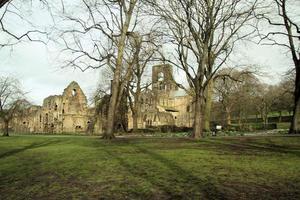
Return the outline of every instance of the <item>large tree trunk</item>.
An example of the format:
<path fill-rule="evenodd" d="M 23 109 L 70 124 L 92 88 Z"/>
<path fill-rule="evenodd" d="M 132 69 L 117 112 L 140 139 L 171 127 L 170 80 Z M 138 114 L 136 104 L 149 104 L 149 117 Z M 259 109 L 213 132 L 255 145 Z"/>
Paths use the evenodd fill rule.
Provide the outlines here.
<path fill-rule="evenodd" d="M 4 131 L 3 136 L 9 136 L 9 121 L 4 120 Z"/>
<path fill-rule="evenodd" d="M 120 78 L 116 78 L 116 82 L 115 79 L 112 84 L 112 93 L 109 104 L 107 119 L 106 127 L 106 131 L 104 132 L 103 139 L 111 139 L 115 138 L 114 133 L 116 117 L 116 113 L 120 115 L 124 114 L 123 113 L 123 111 L 119 109 L 120 104 L 122 106 L 124 105 L 121 103 L 123 100 L 123 96 L 124 86 L 120 86 Z M 120 77 L 120 72 L 115 72 L 118 70 L 115 70 L 114 78 L 115 77 Z M 121 120 L 121 124 L 122 122 L 122 118 L 120 118 Z"/>
<path fill-rule="evenodd" d="M 118 87 L 119 85 L 120 71 L 117 76 L 116 73 L 117 73 L 116 71 L 114 76 L 115 78 L 116 76 L 116 81 L 114 77 L 114 80 L 113 81 L 111 91 L 112 89 L 112 94 L 110 99 L 108 113 L 107 119 L 106 130 L 104 133 L 103 138 L 106 139 L 112 139 L 115 137 L 114 134 L 114 127 L 115 117 L 115 113 L 117 110 L 117 103 L 119 87 Z"/>
<path fill-rule="evenodd" d="M 103 138 L 106 139 L 112 139 L 115 137 L 114 134 L 114 129 L 115 115 L 118 108 L 117 102 L 119 94 L 121 95 L 120 90 L 123 90 L 120 86 L 121 73 L 123 64 L 123 58 L 125 46 L 126 36 L 127 38 L 127 32 L 129 28 L 130 23 L 134 7 L 135 7 L 136 1 L 130 1 L 130 6 L 128 11 L 126 14 L 126 20 L 122 28 L 122 30 L 118 45 L 118 51 L 117 56 L 116 65 L 113 78 L 111 92 L 112 94 L 110 100 L 107 119 L 106 130 L 104 133 Z"/>
<path fill-rule="evenodd" d="M 299 102 L 300 100 L 299 95 L 295 101 L 295 105 L 294 109 L 293 114 L 291 125 L 289 133 L 292 134 L 296 134 L 300 133 L 300 125 L 299 127 L 300 123 L 300 102 Z"/>
<path fill-rule="evenodd" d="M 296 65 L 296 76 L 295 83 L 294 100 L 294 107 L 292 121 L 289 133 L 293 134 L 297 134 L 300 133 L 300 61 L 297 67 Z"/>
<path fill-rule="evenodd" d="M 212 103 L 212 99 L 214 84 L 213 79 L 211 79 L 208 84 L 207 86 L 206 93 L 205 112 L 204 110 L 204 130 L 206 131 L 210 131 L 210 127 L 211 111 Z"/>
<path fill-rule="evenodd" d="M 200 139 L 198 138 L 203 137 L 203 95 L 201 91 L 200 94 L 196 94 L 195 101 L 195 108 L 194 119 L 193 136 L 196 139 Z"/>

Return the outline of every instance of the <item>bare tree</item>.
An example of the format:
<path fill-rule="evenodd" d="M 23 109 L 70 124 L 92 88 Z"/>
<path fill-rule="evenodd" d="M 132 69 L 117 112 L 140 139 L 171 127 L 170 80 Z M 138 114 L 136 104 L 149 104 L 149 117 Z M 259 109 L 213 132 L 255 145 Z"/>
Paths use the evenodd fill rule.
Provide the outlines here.
<path fill-rule="evenodd" d="M 293 111 L 294 107 L 294 103 L 295 79 L 295 70 L 289 70 L 283 77 L 281 81 L 277 86 L 277 91 L 278 97 L 276 101 L 275 102 L 275 106 L 276 108 L 274 110 L 279 112 L 280 118 L 282 114 L 282 111 L 287 111 L 290 115 Z"/>
<path fill-rule="evenodd" d="M 177 52 L 170 58 L 163 58 L 167 61 L 175 65 L 185 73 L 190 87 L 194 93 L 194 130 L 193 132 L 194 138 L 202 137 L 203 111 L 205 103 L 204 92 L 209 82 L 220 67 L 224 64 L 231 53 L 236 43 L 241 40 L 250 36 L 253 32 L 252 28 L 255 9 L 259 6 L 257 0 L 236 0 L 232 1 L 222 0 L 198 0 L 200 1 L 190 0 L 185 1 L 177 0 L 171 0 L 165 1 L 155 0 L 151 1 L 149 0 L 149 4 L 154 7 L 156 12 L 168 26 L 169 39 Z"/>
<path fill-rule="evenodd" d="M 215 84 L 215 93 L 217 101 L 220 102 L 226 114 L 226 125 L 229 126 L 231 125 L 231 117 L 233 109 L 237 102 L 236 101 L 237 96 L 238 92 L 238 84 L 240 83 L 239 79 L 239 75 L 237 71 L 232 72 L 232 69 L 225 68 L 219 71 L 220 74 L 225 73 L 229 75 L 227 76 L 220 76 L 222 77 L 216 79 Z"/>
<path fill-rule="evenodd" d="M 275 28 L 274 30 L 269 32 L 266 34 L 262 34 L 261 38 L 261 42 L 265 42 L 262 44 L 271 45 L 276 45 L 281 46 L 288 49 L 291 55 L 294 64 L 294 68 L 296 73 L 295 81 L 293 118 L 290 129 L 290 133 L 300 133 L 300 25 L 298 19 L 300 16 L 298 11 L 300 7 L 299 1 L 295 1 L 291 0 L 290 1 L 284 0 L 272 0 L 272 3 L 270 7 L 274 9 L 270 13 L 276 12 L 275 16 L 270 14 L 258 15 L 258 18 L 267 20 L 267 22 Z M 272 7 L 273 4 L 276 8 Z M 288 40 L 282 40 L 283 38 Z"/>
<path fill-rule="evenodd" d="M 279 122 L 281 122 L 282 116 L 284 112 L 288 112 L 290 116 L 293 111 L 294 107 L 294 90 L 295 85 L 294 83 L 295 75 L 294 70 L 288 70 L 283 76 L 281 80 L 277 85 L 269 86 L 269 87 L 266 93 L 267 99 L 269 103 L 270 107 L 269 110 L 274 113 L 277 112 L 279 115 Z"/>
<path fill-rule="evenodd" d="M 254 97 L 253 102 L 254 102 L 257 113 L 260 114 L 262 120 L 264 125 L 264 127 L 266 127 L 268 123 L 268 116 L 270 112 L 274 102 L 276 100 L 277 96 L 276 92 L 274 91 L 275 87 L 276 86 L 271 86 L 267 84 L 259 84 L 256 88 L 255 94 L 253 95 Z"/>
<path fill-rule="evenodd" d="M 229 126 L 231 125 L 232 116 L 234 112 L 239 113 L 238 118 L 241 118 L 242 110 L 239 108 L 251 107 L 251 102 L 257 89 L 258 85 L 260 85 L 259 80 L 254 76 L 254 72 L 248 69 L 238 70 L 234 68 L 223 68 L 218 72 L 214 78 L 215 85 L 214 89 L 215 91 L 216 100 L 221 104 L 226 115 L 226 125 Z M 247 110 L 246 117 L 250 114 Z"/>
<path fill-rule="evenodd" d="M 12 119 L 24 106 L 27 101 L 24 100 L 24 94 L 21 89 L 20 85 L 17 79 L 10 77 L 0 77 L 0 120 L 2 120 L 4 124 L 4 132 L 3 136 L 9 136 L 9 123 Z"/>
<path fill-rule="evenodd" d="M 133 131 L 137 131 L 138 127 L 138 121 L 140 110 L 140 105 L 141 107 L 140 101 L 142 90 L 148 88 L 150 84 L 146 83 L 148 82 L 142 80 L 145 79 L 145 73 L 147 70 L 146 68 L 151 61 L 153 61 L 155 54 L 158 50 L 159 46 L 157 44 L 160 42 L 156 41 L 155 31 L 151 30 L 151 33 L 146 34 L 142 36 L 138 36 L 133 44 L 136 49 L 134 56 L 136 61 L 132 69 L 133 70 L 133 74 L 131 79 L 128 83 L 128 94 L 129 106 L 131 110 L 133 122 Z"/>
<path fill-rule="evenodd" d="M 84 9 L 79 11 L 84 14 L 79 16 L 75 13 L 68 13 L 65 9 L 64 14 L 64 20 L 68 21 L 72 25 L 64 30 L 61 35 L 65 48 L 63 52 L 70 56 L 65 66 L 72 66 L 80 69 L 84 71 L 88 69 L 97 69 L 103 67 L 108 67 L 113 73 L 113 77 L 111 86 L 111 94 L 107 119 L 106 128 L 103 138 L 111 139 L 114 138 L 114 123 L 117 108 L 124 91 L 126 85 L 132 74 L 132 57 L 125 57 L 132 54 L 126 54 L 126 48 L 135 36 L 135 30 L 138 23 L 138 19 L 140 3 L 138 0 L 118 0 L 114 1 L 106 0 L 101 1 L 87 0 L 82 0 L 80 6 L 76 9 Z"/>

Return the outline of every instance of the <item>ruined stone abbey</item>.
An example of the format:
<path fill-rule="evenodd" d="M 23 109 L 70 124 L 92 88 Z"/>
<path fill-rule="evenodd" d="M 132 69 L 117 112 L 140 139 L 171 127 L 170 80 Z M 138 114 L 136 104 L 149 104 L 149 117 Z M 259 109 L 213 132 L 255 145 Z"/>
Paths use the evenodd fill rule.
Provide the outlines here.
<path fill-rule="evenodd" d="M 30 107 L 21 115 L 16 116 L 11 123 L 11 128 L 14 132 L 21 133 L 67 133 L 90 134 L 101 134 L 105 129 L 104 125 L 106 117 L 105 112 L 107 105 L 102 104 L 103 108 L 97 109 L 94 107 L 89 107 L 86 96 L 80 87 L 77 82 L 71 82 L 63 92 L 62 95 L 56 95 L 45 98 L 42 106 L 38 106 L 34 105 Z M 152 89 L 148 89 L 143 92 L 140 99 L 141 105 L 139 111 L 138 128 L 142 129 L 152 127 L 167 126 L 186 127 L 192 127 L 193 122 L 192 103 L 192 98 L 183 90 L 178 87 L 175 82 L 173 76 L 172 66 L 168 65 L 160 65 L 152 67 Z M 128 109 L 123 117 L 117 116 L 116 126 L 122 127 L 128 129 L 132 129 L 132 120 L 131 113 Z M 126 125 L 123 124 L 125 120 Z"/>
<path fill-rule="evenodd" d="M 16 132 L 45 133 L 84 133 L 88 132 L 92 133 L 93 131 L 97 132 L 101 129 L 99 120 L 94 118 L 94 109 L 88 107 L 87 100 L 85 95 L 79 85 L 75 82 L 71 82 L 67 88 L 64 91 L 62 95 L 58 95 L 50 96 L 44 99 L 42 106 L 32 106 L 26 110 L 27 111 L 20 116 L 15 117 L 12 123 L 12 129 Z"/>
<path fill-rule="evenodd" d="M 144 129 L 143 128 L 163 126 L 190 127 L 192 127 L 193 123 L 192 102 L 192 97 L 187 94 L 184 90 L 179 88 L 176 83 L 173 76 L 172 65 L 158 65 L 152 67 L 152 90 L 149 89 L 144 91 L 140 98 L 141 105 L 138 122 L 138 128 Z M 130 116 L 129 119 L 129 128 L 132 128 L 132 121 Z"/>

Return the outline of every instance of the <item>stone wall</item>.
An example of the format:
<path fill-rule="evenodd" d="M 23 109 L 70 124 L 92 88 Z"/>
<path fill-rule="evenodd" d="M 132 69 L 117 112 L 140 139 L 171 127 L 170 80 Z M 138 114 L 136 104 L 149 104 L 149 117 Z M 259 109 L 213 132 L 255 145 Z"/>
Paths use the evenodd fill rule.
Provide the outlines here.
<path fill-rule="evenodd" d="M 173 77 L 172 65 L 157 65 L 152 67 L 152 90 L 148 89 L 143 92 L 140 100 L 141 104 L 139 116 L 138 121 L 138 128 L 142 129 L 152 127 L 166 126 L 189 127 L 193 127 L 193 118 L 192 97 L 188 95 L 184 90 L 178 88 Z M 128 125 L 130 130 L 133 126 L 132 117 L 129 111 L 129 123 Z"/>
<path fill-rule="evenodd" d="M 96 114 L 94 108 L 88 108 L 88 103 L 85 95 L 79 85 L 75 82 L 71 82 L 68 86 L 64 91 L 62 95 L 58 95 L 50 96 L 44 99 L 42 106 L 32 106 L 21 116 L 16 116 L 11 124 L 11 128 L 12 128 L 14 132 L 23 133 L 46 133 L 50 134 L 63 133 L 94 134 L 102 134 L 102 120 L 99 116 L 95 116 Z"/>
<path fill-rule="evenodd" d="M 88 107 L 88 103 L 85 95 L 77 82 L 71 82 L 61 95 L 55 95 L 45 98 L 42 106 L 32 106 L 24 113 L 15 117 L 11 124 L 11 129 L 18 133 L 35 133 L 58 134 L 70 133 L 85 134 L 101 134 L 105 131 L 105 127 L 110 96 L 108 95 L 103 98 L 95 108 Z M 142 129 L 152 127 L 166 126 L 189 127 L 193 127 L 193 114 L 192 97 L 188 95 L 184 90 L 178 88 L 174 80 L 171 65 L 158 65 L 153 67 L 152 74 L 152 89 L 148 89 L 143 92 L 140 100 L 141 104 L 138 122 L 138 128 Z M 115 131 L 124 131 L 132 128 L 132 117 L 127 105 L 125 94 L 116 116 L 115 127 Z"/>

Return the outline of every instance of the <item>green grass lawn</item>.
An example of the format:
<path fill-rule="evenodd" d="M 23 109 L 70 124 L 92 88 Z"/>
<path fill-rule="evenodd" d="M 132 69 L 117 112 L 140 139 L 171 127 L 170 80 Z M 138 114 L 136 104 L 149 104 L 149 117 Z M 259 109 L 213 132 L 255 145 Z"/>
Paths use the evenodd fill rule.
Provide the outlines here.
<path fill-rule="evenodd" d="M 0 137 L 0 199 L 99 199 L 285 199 L 300 199 L 300 137 L 242 137 L 208 138 L 197 141 L 179 138 L 143 138 L 117 139 L 113 141 L 103 141 L 96 137 L 64 136 L 12 136 L 10 137 Z"/>

